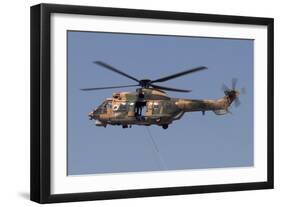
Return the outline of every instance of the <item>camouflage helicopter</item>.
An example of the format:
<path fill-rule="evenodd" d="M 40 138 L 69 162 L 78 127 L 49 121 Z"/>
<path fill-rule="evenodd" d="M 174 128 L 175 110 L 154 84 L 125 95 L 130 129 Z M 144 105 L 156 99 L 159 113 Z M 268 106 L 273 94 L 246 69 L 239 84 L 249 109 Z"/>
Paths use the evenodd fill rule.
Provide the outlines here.
<path fill-rule="evenodd" d="M 96 126 L 119 125 L 125 128 L 131 127 L 133 125 L 142 125 L 146 126 L 155 125 L 162 126 L 163 129 L 167 129 L 168 127 L 173 121 L 178 120 L 187 112 L 193 112 L 200 111 L 204 115 L 206 111 L 212 111 L 218 115 L 223 115 L 229 112 L 228 108 L 233 102 L 237 106 L 241 105 L 239 98 L 240 92 L 234 88 L 236 88 L 237 79 L 232 79 L 232 87 L 230 90 L 224 83 L 222 88 L 224 92 L 225 96 L 215 100 L 200 100 L 176 98 L 169 97 L 165 91 L 185 92 L 183 93 L 191 92 L 191 90 L 180 89 L 156 85 L 155 83 L 163 82 L 189 74 L 207 69 L 206 67 L 202 66 L 187 70 L 154 80 L 144 79 L 140 80 L 102 61 L 95 61 L 94 63 L 104 68 L 137 82 L 137 84 L 132 85 L 114 86 L 94 88 L 85 88 L 80 90 L 87 91 L 122 88 L 129 87 L 138 87 L 135 92 L 123 92 L 113 93 L 111 98 L 104 100 L 102 104 L 88 114 L 90 120 L 95 119 L 96 121 Z"/>

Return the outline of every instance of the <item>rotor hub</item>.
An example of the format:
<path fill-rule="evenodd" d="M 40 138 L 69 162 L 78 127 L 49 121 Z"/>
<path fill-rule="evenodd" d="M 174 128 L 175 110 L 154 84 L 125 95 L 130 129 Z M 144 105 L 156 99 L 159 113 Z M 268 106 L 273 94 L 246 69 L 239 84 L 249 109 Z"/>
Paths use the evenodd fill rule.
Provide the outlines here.
<path fill-rule="evenodd" d="M 139 83 L 141 87 L 148 88 L 150 86 L 151 82 L 151 80 L 149 79 L 143 79 L 139 81 Z"/>

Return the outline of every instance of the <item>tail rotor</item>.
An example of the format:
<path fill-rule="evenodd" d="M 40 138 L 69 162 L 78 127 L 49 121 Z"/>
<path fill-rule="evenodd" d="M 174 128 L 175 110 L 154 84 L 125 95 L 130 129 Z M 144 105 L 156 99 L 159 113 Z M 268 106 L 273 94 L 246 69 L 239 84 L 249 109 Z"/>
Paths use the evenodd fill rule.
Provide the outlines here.
<path fill-rule="evenodd" d="M 246 93 L 246 89 L 244 88 L 239 89 L 241 90 L 236 89 L 238 80 L 237 78 L 232 78 L 231 84 L 231 88 L 230 88 L 225 84 L 223 83 L 221 88 L 225 94 L 229 99 L 230 103 L 229 106 L 233 101 L 235 106 L 235 107 L 239 107 L 241 104 L 241 102 L 239 98 L 240 94 L 244 94 Z"/>

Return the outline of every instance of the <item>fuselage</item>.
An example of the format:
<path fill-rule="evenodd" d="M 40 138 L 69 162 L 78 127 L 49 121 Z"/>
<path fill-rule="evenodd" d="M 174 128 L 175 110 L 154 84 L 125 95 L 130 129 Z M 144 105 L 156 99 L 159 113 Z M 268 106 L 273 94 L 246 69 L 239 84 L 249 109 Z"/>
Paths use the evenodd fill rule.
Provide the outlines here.
<path fill-rule="evenodd" d="M 142 89 L 141 91 L 133 92 L 114 93 L 112 97 L 107 99 L 96 109 L 89 114 L 90 119 L 96 119 L 96 126 L 117 125 L 121 125 L 125 128 L 132 125 L 157 125 L 162 126 L 165 128 L 174 121 L 179 119 L 187 112 L 202 111 L 204 115 L 205 111 L 213 111 L 217 114 L 223 114 L 227 113 L 227 109 L 233 100 L 228 94 L 222 98 L 214 100 L 198 100 L 190 99 L 170 98 L 164 91 L 148 89 Z"/>

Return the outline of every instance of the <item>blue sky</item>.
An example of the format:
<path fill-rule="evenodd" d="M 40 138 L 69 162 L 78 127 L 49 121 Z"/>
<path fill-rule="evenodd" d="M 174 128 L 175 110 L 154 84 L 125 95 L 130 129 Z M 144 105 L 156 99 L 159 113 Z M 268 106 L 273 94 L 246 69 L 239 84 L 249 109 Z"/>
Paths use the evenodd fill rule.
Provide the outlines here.
<path fill-rule="evenodd" d="M 198 169 L 253 166 L 253 48 L 254 40 L 211 38 L 205 38 L 153 35 L 68 31 L 68 139 L 68 175 L 75 175 L 105 173 L 134 172 L 168 170 Z M 176 121 L 165 130 L 158 126 L 134 126 L 129 129 L 123 129 L 119 126 L 97 127 L 94 122 L 88 119 L 87 114 L 101 103 L 106 98 L 111 96 L 113 92 L 128 91 L 134 91 L 134 88 L 93 91 L 89 92 L 81 91 L 81 88 L 117 85 L 134 84 L 133 81 L 104 69 L 92 63 L 97 60 L 104 61 L 140 79 L 148 78 L 153 79 L 198 66 L 207 66 L 208 70 L 171 80 L 162 85 L 187 89 L 192 89 L 192 93 L 167 92 L 171 97 L 201 99 L 219 98 L 225 95 L 221 90 L 222 82 L 229 86 L 232 78 L 238 78 L 238 88 L 245 87 L 248 92 L 240 97 L 242 103 L 239 108 L 231 107 L 232 114 L 218 116 L 211 112 L 206 112 L 204 117 L 201 112 L 186 113 L 180 120 Z"/>

